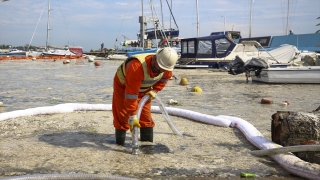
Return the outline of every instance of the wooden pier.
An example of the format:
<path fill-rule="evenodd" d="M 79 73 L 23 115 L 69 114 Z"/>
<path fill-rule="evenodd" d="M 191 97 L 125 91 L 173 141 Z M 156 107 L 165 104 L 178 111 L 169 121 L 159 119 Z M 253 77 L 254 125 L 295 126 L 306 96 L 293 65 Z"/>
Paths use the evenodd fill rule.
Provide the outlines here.
<path fill-rule="evenodd" d="M 103 51 L 99 50 L 92 50 L 89 52 L 84 52 L 84 54 L 89 55 L 93 55 L 99 57 L 107 57 L 109 53 L 109 50 L 105 48 L 106 49 L 101 50 Z"/>

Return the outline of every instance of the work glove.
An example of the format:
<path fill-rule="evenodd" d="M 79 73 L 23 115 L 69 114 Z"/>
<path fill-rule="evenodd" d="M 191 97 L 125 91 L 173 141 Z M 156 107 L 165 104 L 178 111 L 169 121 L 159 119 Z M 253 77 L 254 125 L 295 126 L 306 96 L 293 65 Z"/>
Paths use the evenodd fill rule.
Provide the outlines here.
<path fill-rule="evenodd" d="M 133 115 L 129 117 L 128 123 L 130 127 L 130 129 L 131 133 L 135 125 L 136 126 L 139 128 L 140 128 L 139 120 L 137 116 L 138 115 Z"/>
<path fill-rule="evenodd" d="M 146 94 L 150 95 L 150 100 L 154 100 L 156 97 L 157 93 L 152 90 L 148 91 Z"/>

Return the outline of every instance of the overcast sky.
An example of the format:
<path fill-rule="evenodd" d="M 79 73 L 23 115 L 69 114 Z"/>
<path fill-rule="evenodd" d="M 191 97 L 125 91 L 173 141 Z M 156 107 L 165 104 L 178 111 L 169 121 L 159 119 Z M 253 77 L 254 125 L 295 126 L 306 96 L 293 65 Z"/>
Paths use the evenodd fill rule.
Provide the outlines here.
<path fill-rule="evenodd" d="M 49 42 L 50 45 L 61 46 L 67 45 L 72 46 L 82 46 L 85 52 L 94 49 L 100 49 L 100 44 L 104 43 L 106 48 L 112 48 L 120 42 L 124 40 L 124 36 L 130 39 L 136 39 L 140 29 L 139 18 L 142 14 L 142 0 L 51 0 L 50 27 L 51 28 Z M 287 16 L 288 12 L 288 0 L 254 0 L 252 11 L 251 37 L 283 35 L 286 34 L 287 17 L 289 17 L 288 29 L 292 29 L 297 34 L 315 33 L 320 27 L 315 25 L 320 24 L 320 4 L 320 0 L 290 0 L 289 16 Z M 47 0 L 11 0 L 4 2 L 0 1 L 0 44 L 9 44 L 15 46 L 24 45 L 30 43 L 35 46 L 44 46 L 46 43 L 46 34 L 48 14 L 48 10 Z M 198 6 L 200 30 L 200 36 L 205 36 L 210 35 L 210 32 L 224 31 L 224 18 L 226 21 L 225 30 L 241 31 L 242 37 L 248 37 L 250 26 L 250 4 L 251 0 L 198 0 Z M 169 9 L 167 3 L 172 4 L 172 11 L 180 32 L 180 38 L 197 37 L 197 15 L 196 0 L 153 0 L 153 4 L 157 13 L 158 18 L 164 22 L 164 28 L 176 28 L 172 17 L 170 22 Z M 149 0 L 143 0 L 144 8 L 144 15 L 151 17 L 151 9 L 149 4 Z M 163 16 L 161 12 L 160 1 L 162 1 Z M 150 28 L 154 26 L 150 23 L 146 26 Z"/>

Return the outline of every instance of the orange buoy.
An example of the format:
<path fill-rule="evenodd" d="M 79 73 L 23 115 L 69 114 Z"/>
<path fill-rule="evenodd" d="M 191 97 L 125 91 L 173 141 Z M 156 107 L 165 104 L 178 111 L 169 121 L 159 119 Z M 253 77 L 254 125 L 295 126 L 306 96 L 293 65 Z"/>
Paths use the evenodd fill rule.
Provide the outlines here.
<path fill-rule="evenodd" d="M 269 98 L 262 98 L 261 100 L 261 104 L 272 104 L 273 102 L 273 100 Z"/>
<path fill-rule="evenodd" d="M 95 61 L 97 62 L 94 62 L 95 67 L 96 66 L 100 66 L 100 62 L 99 61 Z"/>

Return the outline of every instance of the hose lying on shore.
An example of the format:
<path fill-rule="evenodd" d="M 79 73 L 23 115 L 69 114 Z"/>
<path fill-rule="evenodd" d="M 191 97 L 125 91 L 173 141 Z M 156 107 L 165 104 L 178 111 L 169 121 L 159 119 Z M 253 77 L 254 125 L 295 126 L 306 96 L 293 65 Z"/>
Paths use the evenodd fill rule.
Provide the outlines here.
<path fill-rule="evenodd" d="M 315 151 L 320 151 L 320 145 L 295 145 L 297 146 L 292 146 L 282 147 L 270 149 L 260 150 L 250 151 L 249 153 L 256 156 L 262 156 L 276 154 L 284 153 L 295 152 Z"/>
<path fill-rule="evenodd" d="M 267 139 L 251 124 L 244 120 L 240 118 L 229 116 L 215 116 L 207 115 L 188 110 L 180 109 L 178 108 L 166 107 L 168 114 L 186 118 L 193 120 L 215 125 L 219 126 L 230 127 L 236 127 L 244 134 L 248 141 L 261 150 L 283 147 Z M 41 107 L 28 109 L 2 113 L 0 115 L 0 121 L 18 117 L 44 114 L 48 114 L 63 113 L 77 111 L 88 110 L 86 111 L 93 110 L 97 111 L 102 110 L 112 110 L 112 104 L 88 104 L 68 103 L 66 104 L 58 104 L 60 105 Z M 306 162 L 302 160 L 290 153 L 270 155 L 269 156 L 281 165 L 283 168 L 296 175 L 302 177 L 310 179 L 320 179 L 320 165 L 312 163 Z M 158 113 L 162 112 L 158 106 L 152 106 L 151 108 L 152 112 Z"/>
<path fill-rule="evenodd" d="M 94 174 L 84 174 L 73 173 L 69 174 L 39 174 L 31 175 L 15 176 L 4 178 L 0 178 L 0 180 L 50 180 L 54 179 L 69 180 L 86 180 L 90 179 L 99 180 L 103 179 L 104 180 L 136 180 L 138 179 L 129 178 L 125 177 L 108 175 Z"/>

